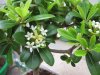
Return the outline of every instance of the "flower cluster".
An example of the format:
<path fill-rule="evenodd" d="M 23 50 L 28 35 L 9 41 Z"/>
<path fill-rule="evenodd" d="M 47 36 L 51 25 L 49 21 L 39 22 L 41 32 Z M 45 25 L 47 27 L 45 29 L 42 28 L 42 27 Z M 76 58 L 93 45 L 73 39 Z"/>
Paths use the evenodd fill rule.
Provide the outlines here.
<path fill-rule="evenodd" d="M 32 31 L 28 32 L 27 33 L 25 36 L 27 40 L 26 45 L 25 47 L 31 50 L 29 51 L 32 52 L 33 52 L 33 48 L 34 49 L 42 48 L 46 46 L 46 41 L 45 41 L 47 34 L 46 35 L 47 31 L 48 30 L 44 30 L 43 26 L 35 26 L 31 25 L 31 27 L 28 22 L 26 25 L 26 27 L 27 27 Z"/>
<path fill-rule="evenodd" d="M 93 19 L 92 24 L 93 29 L 88 29 L 89 32 L 94 32 L 96 34 L 100 34 L 100 22 L 95 22 Z"/>
<path fill-rule="evenodd" d="M 100 22 L 98 22 L 92 21 L 92 26 L 95 28 L 100 30 Z"/>

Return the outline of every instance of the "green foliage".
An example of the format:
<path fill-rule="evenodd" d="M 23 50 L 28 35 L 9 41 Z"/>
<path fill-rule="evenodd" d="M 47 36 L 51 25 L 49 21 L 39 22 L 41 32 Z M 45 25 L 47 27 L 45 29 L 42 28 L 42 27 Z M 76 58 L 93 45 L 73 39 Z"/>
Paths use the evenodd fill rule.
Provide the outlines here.
<path fill-rule="evenodd" d="M 18 44 L 22 45 L 25 45 L 26 43 L 25 33 L 22 27 L 23 26 L 19 26 L 13 35 L 13 36 L 14 42 L 15 40 Z"/>
<path fill-rule="evenodd" d="M 24 49 L 20 56 L 20 60 L 23 62 L 27 61 L 31 54 L 28 50 Z"/>
<path fill-rule="evenodd" d="M 97 43 L 93 49 L 94 51 L 99 52 L 100 52 L 100 43 L 98 43 L 98 45 Z"/>
<path fill-rule="evenodd" d="M 87 52 L 86 50 L 77 50 L 77 52 L 76 50 L 74 54 L 77 56 L 84 56 L 88 53 Z"/>
<path fill-rule="evenodd" d="M 6 30 L 15 26 L 17 24 L 13 21 L 7 20 L 1 20 L 0 23 L 0 29 Z"/>
<path fill-rule="evenodd" d="M 49 49 L 43 48 L 45 49 L 41 49 L 40 48 L 39 53 L 41 57 L 45 62 L 51 66 L 53 66 L 54 62 L 54 60 L 53 56 L 50 51 Z"/>
<path fill-rule="evenodd" d="M 91 35 L 90 42 L 90 48 L 93 48 L 95 46 L 96 40 L 96 36 L 94 34 L 92 37 Z"/>
<path fill-rule="evenodd" d="M 48 19 L 51 18 L 55 17 L 54 16 L 50 14 L 44 14 L 40 15 L 34 16 L 28 19 L 27 22 L 35 21 Z"/>
<path fill-rule="evenodd" d="M 18 43 L 22 45 L 25 45 L 26 44 L 25 33 L 23 32 L 17 32 L 13 35 L 14 41 L 16 41 Z"/>
<path fill-rule="evenodd" d="M 92 54 L 90 53 L 89 52 L 86 56 L 86 59 L 88 67 L 91 73 L 91 75 L 99 75 L 100 73 L 99 68 L 100 70 L 100 66 L 99 62 L 96 62 L 94 58 L 94 56 L 97 56 Z M 97 58 L 99 57 L 95 57 Z"/>
<path fill-rule="evenodd" d="M 51 36 L 55 35 L 56 33 L 57 35 L 57 26 L 53 25 L 49 25 L 47 26 L 48 32 L 47 33 L 48 37 Z"/>
<path fill-rule="evenodd" d="M 79 43 L 85 48 L 89 47 L 88 46 L 88 44 L 86 40 L 87 39 L 81 38 L 77 40 L 79 41 Z"/>
<path fill-rule="evenodd" d="M 13 60 L 12 53 L 12 48 L 9 48 L 9 50 L 7 54 L 7 61 L 11 66 L 13 64 Z"/>
<path fill-rule="evenodd" d="M 26 66 L 34 70 L 38 68 L 40 66 L 42 59 L 41 60 L 40 56 L 36 50 L 35 49 L 34 53 L 31 54 L 27 61 L 25 61 Z"/>
<path fill-rule="evenodd" d="M 23 62 L 25 62 L 26 66 L 34 70 L 38 68 L 42 62 L 43 61 L 45 61 L 48 65 L 53 66 L 54 62 L 54 59 L 50 49 L 47 48 L 50 43 L 55 41 L 57 32 L 61 35 L 61 38 L 64 38 L 65 41 L 68 42 L 74 43 L 75 46 L 77 46 L 75 53 L 74 50 L 67 52 L 70 54 L 65 54 L 61 56 L 61 59 L 67 63 L 71 63 L 71 64 L 74 68 L 78 62 L 81 60 L 82 56 L 86 56 L 87 63 L 91 73 L 91 75 L 99 75 L 99 69 L 100 65 L 97 63 L 100 61 L 99 56 L 100 58 L 100 44 L 99 42 L 100 34 L 96 34 L 96 32 L 100 30 L 94 26 L 93 27 L 92 20 L 100 21 L 100 3 L 93 5 L 87 0 L 26 0 L 6 0 L 6 5 L 2 7 L 0 6 L 0 51 L 0 55 L 4 55 L 5 54 L 7 55 L 7 59 L 10 65 L 11 63 L 12 65 L 12 54 L 13 50 L 15 50 L 19 53 L 20 48 L 21 46 L 23 51 L 20 54 L 20 60 Z M 34 47 L 36 43 L 38 43 L 39 39 L 41 41 L 42 37 L 45 44 L 46 45 L 40 48 L 36 48 Z M 31 35 L 31 40 L 27 40 L 27 38 L 25 38 L 25 36 L 27 32 L 31 32 L 35 35 Z M 27 43 L 29 43 L 29 47 L 33 46 L 32 47 L 32 51 L 31 53 L 31 48 L 28 48 L 26 47 Z M 36 31 L 34 30 L 35 28 L 36 26 L 38 30 Z M 43 37 L 43 33 L 45 36 L 47 33 L 47 36 Z M 44 28 L 43 30 L 41 27 L 42 25 Z M 62 29 L 65 27 L 67 27 L 66 29 Z M 39 45 L 45 45 L 43 44 L 39 43 L 41 44 Z M 32 31 L 32 27 L 33 25 L 33 29 Z M 41 32 L 38 31 L 42 30 L 41 31 Z"/>
<path fill-rule="evenodd" d="M 58 28 L 58 33 L 67 40 L 70 40 L 75 41 L 76 39 L 75 35 L 78 33 L 72 28 L 67 30 L 65 30 L 61 28 L 59 30 Z"/>

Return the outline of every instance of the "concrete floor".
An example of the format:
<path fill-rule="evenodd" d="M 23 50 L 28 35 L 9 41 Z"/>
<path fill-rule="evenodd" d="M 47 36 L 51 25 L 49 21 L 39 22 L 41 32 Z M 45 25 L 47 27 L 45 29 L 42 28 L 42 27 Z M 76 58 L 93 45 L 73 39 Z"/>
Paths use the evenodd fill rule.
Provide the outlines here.
<path fill-rule="evenodd" d="M 58 75 L 90 75 L 89 71 L 87 67 L 87 65 L 84 57 L 77 65 L 76 63 L 76 67 L 73 67 L 69 64 L 68 64 L 60 59 L 60 57 L 62 54 L 53 53 L 55 59 L 55 63 L 53 67 L 52 65 L 52 67 L 47 65 L 48 64 L 42 63 L 41 67 L 45 67 L 51 70 L 52 71 L 56 72 Z M 59 40 L 58 41 L 57 39 L 56 44 L 52 44 L 49 46 L 53 49 L 62 49 L 62 50 L 66 49 L 66 50 L 70 48 L 72 46 L 70 45 L 65 43 Z"/>

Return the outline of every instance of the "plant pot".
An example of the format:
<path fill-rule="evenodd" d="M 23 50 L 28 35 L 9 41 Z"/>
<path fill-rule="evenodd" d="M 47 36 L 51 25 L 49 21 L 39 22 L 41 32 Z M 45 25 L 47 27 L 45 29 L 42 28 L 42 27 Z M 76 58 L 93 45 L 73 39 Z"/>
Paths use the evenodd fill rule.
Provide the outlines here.
<path fill-rule="evenodd" d="M 36 71 L 34 71 L 34 74 L 33 73 L 33 71 L 28 72 L 26 75 L 52 75 L 57 75 L 57 74 L 48 70 L 41 68 L 40 68 Z"/>
<path fill-rule="evenodd" d="M 7 70 L 8 68 L 8 64 L 6 60 L 6 58 L 8 57 L 4 56 L 5 60 L 4 64 L 1 68 L 0 71 L 0 75 L 6 75 Z"/>

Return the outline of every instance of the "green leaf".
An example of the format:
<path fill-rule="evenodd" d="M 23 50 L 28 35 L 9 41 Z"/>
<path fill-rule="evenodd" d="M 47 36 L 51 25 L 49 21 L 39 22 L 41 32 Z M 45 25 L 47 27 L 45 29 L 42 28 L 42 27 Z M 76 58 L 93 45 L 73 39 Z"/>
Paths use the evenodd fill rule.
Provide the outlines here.
<path fill-rule="evenodd" d="M 6 36 L 4 32 L 5 31 L 0 30 L 0 36 L 3 36 L 1 37 L 0 38 L 0 43 L 4 42 L 6 40 Z"/>
<path fill-rule="evenodd" d="M 50 3 L 48 6 L 47 10 L 49 11 L 55 6 L 56 2 L 52 2 L 54 3 Z"/>
<path fill-rule="evenodd" d="M 18 44 L 25 45 L 26 44 L 25 31 L 23 27 L 21 26 L 19 26 L 16 30 L 17 31 L 13 34 L 14 42 L 15 40 Z"/>
<path fill-rule="evenodd" d="M 92 35 L 90 39 L 90 43 L 89 47 L 92 48 L 95 46 L 96 40 L 96 36 L 94 35 Z"/>
<path fill-rule="evenodd" d="M 69 24 L 73 22 L 73 18 L 76 17 L 81 18 L 80 14 L 76 11 L 72 11 L 68 13 L 65 18 L 66 23 Z"/>
<path fill-rule="evenodd" d="M 98 45 L 97 43 L 93 49 L 94 51 L 99 52 L 100 52 L 100 42 Z"/>
<path fill-rule="evenodd" d="M 96 62 L 93 57 L 95 56 L 90 53 L 87 53 L 86 57 L 86 61 L 91 74 L 92 75 L 100 75 L 100 66 L 99 62 Z"/>
<path fill-rule="evenodd" d="M 8 46 L 8 44 L 3 43 L 1 44 L 0 45 L 0 55 L 4 55 L 3 54 Z"/>
<path fill-rule="evenodd" d="M 12 65 L 13 64 L 13 60 L 12 53 L 13 53 L 12 48 L 9 48 L 9 50 L 7 54 L 7 60 L 8 64 Z"/>
<path fill-rule="evenodd" d="M 24 17 L 22 11 L 20 7 L 16 7 L 15 10 L 19 16 L 23 18 Z"/>
<path fill-rule="evenodd" d="M 8 20 L 1 20 L 0 23 L 0 29 L 6 30 L 15 26 L 16 24 L 16 22 Z"/>
<path fill-rule="evenodd" d="M 71 34 L 72 34 L 75 39 L 77 35 L 77 31 L 73 28 L 71 27 L 68 29 Z"/>
<path fill-rule="evenodd" d="M 48 65 L 53 66 L 54 62 L 54 58 L 49 49 L 48 48 L 46 49 L 45 47 L 44 49 L 41 49 L 40 48 L 39 53 L 41 57 Z"/>
<path fill-rule="evenodd" d="M 25 8 L 21 7 L 23 18 L 27 17 L 28 13 L 29 15 L 29 10 L 28 10 L 31 4 L 32 0 L 27 0 L 27 2 L 26 2 L 24 7 Z"/>
<path fill-rule="evenodd" d="M 83 57 L 77 57 L 79 56 L 72 55 L 71 58 L 74 63 L 78 63 L 81 59 Z"/>
<path fill-rule="evenodd" d="M 12 49 L 17 51 L 18 50 L 19 51 L 20 48 L 20 45 L 14 41 L 12 41 Z M 16 50 L 16 49 L 18 49 Z"/>
<path fill-rule="evenodd" d="M 86 32 L 85 27 L 85 22 L 84 19 L 81 23 L 81 33 L 84 34 L 85 34 L 85 30 Z"/>
<path fill-rule="evenodd" d="M 81 6 L 84 11 L 85 16 L 87 17 L 88 13 L 90 9 L 91 3 L 87 0 L 83 0 L 79 5 Z"/>
<path fill-rule="evenodd" d="M 48 11 L 43 7 L 39 6 L 38 8 L 40 12 L 40 14 L 48 14 Z"/>
<path fill-rule="evenodd" d="M 48 36 L 51 36 L 57 34 L 57 26 L 53 25 L 49 25 L 47 28 L 48 32 L 47 33 Z"/>
<path fill-rule="evenodd" d="M 96 13 L 98 10 L 97 5 L 98 4 L 94 5 L 91 9 L 87 18 L 87 20 L 91 19 Z"/>
<path fill-rule="evenodd" d="M 82 39 L 82 34 L 80 33 L 78 33 L 77 35 L 77 39 L 78 41 L 81 37 Z"/>
<path fill-rule="evenodd" d="M 77 56 L 85 56 L 87 53 L 87 51 L 85 50 L 76 50 L 74 54 Z"/>
<path fill-rule="evenodd" d="M 81 38 L 77 40 L 79 41 L 79 43 L 85 48 L 89 47 L 88 46 L 88 44 L 86 40 L 87 39 Z"/>
<path fill-rule="evenodd" d="M 55 17 L 54 15 L 48 14 L 40 14 L 42 15 L 37 15 L 32 17 L 27 20 L 27 22 L 36 21 L 43 20 Z"/>
<path fill-rule="evenodd" d="M 20 60 L 23 62 L 27 61 L 29 58 L 31 54 L 29 50 L 23 49 L 20 56 Z"/>
<path fill-rule="evenodd" d="M 93 51 L 89 52 L 93 55 L 93 58 L 95 62 L 99 62 L 100 60 L 100 52 Z"/>
<path fill-rule="evenodd" d="M 23 32 L 16 32 L 13 36 L 14 39 L 18 44 L 25 45 L 26 43 L 25 33 Z"/>
<path fill-rule="evenodd" d="M 63 37 L 68 40 L 72 40 L 75 41 L 76 40 L 72 35 L 72 34 L 68 32 L 68 31 L 61 28 L 59 30 L 58 28 L 58 33 Z"/>
<path fill-rule="evenodd" d="M 78 5 L 77 8 L 83 20 L 84 19 L 85 21 L 86 17 L 86 16 L 83 9 L 81 9 L 83 8 Z"/>
<path fill-rule="evenodd" d="M 25 6 L 24 8 L 27 12 L 31 4 L 32 0 L 27 0 L 27 3 L 26 1 Z"/>
<path fill-rule="evenodd" d="M 34 0 L 35 3 L 39 5 L 40 3 L 41 5 L 42 0 Z"/>
<path fill-rule="evenodd" d="M 71 64 L 73 67 L 77 67 L 76 66 L 74 62 L 71 62 Z"/>
<path fill-rule="evenodd" d="M 71 62 L 71 58 L 69 57 L 70 58 L 66 59 L 66 63 L 70 63 Z"/>
<path fill-rule="evenodd" d="M 38 69 L 42 61 L 40 56 L 36 50 L 34 50 L 34 54 L 33 52 L 25 63 L 27 67 L 31 68 L 33 70 L 37 69 L 37 67 Z"/>
<path fill-rule="evenodd" d="M 66 55 L 62 55 L 60 58 L 64 61 L 66 61 L 68 58 L 68 56 Z"/>

